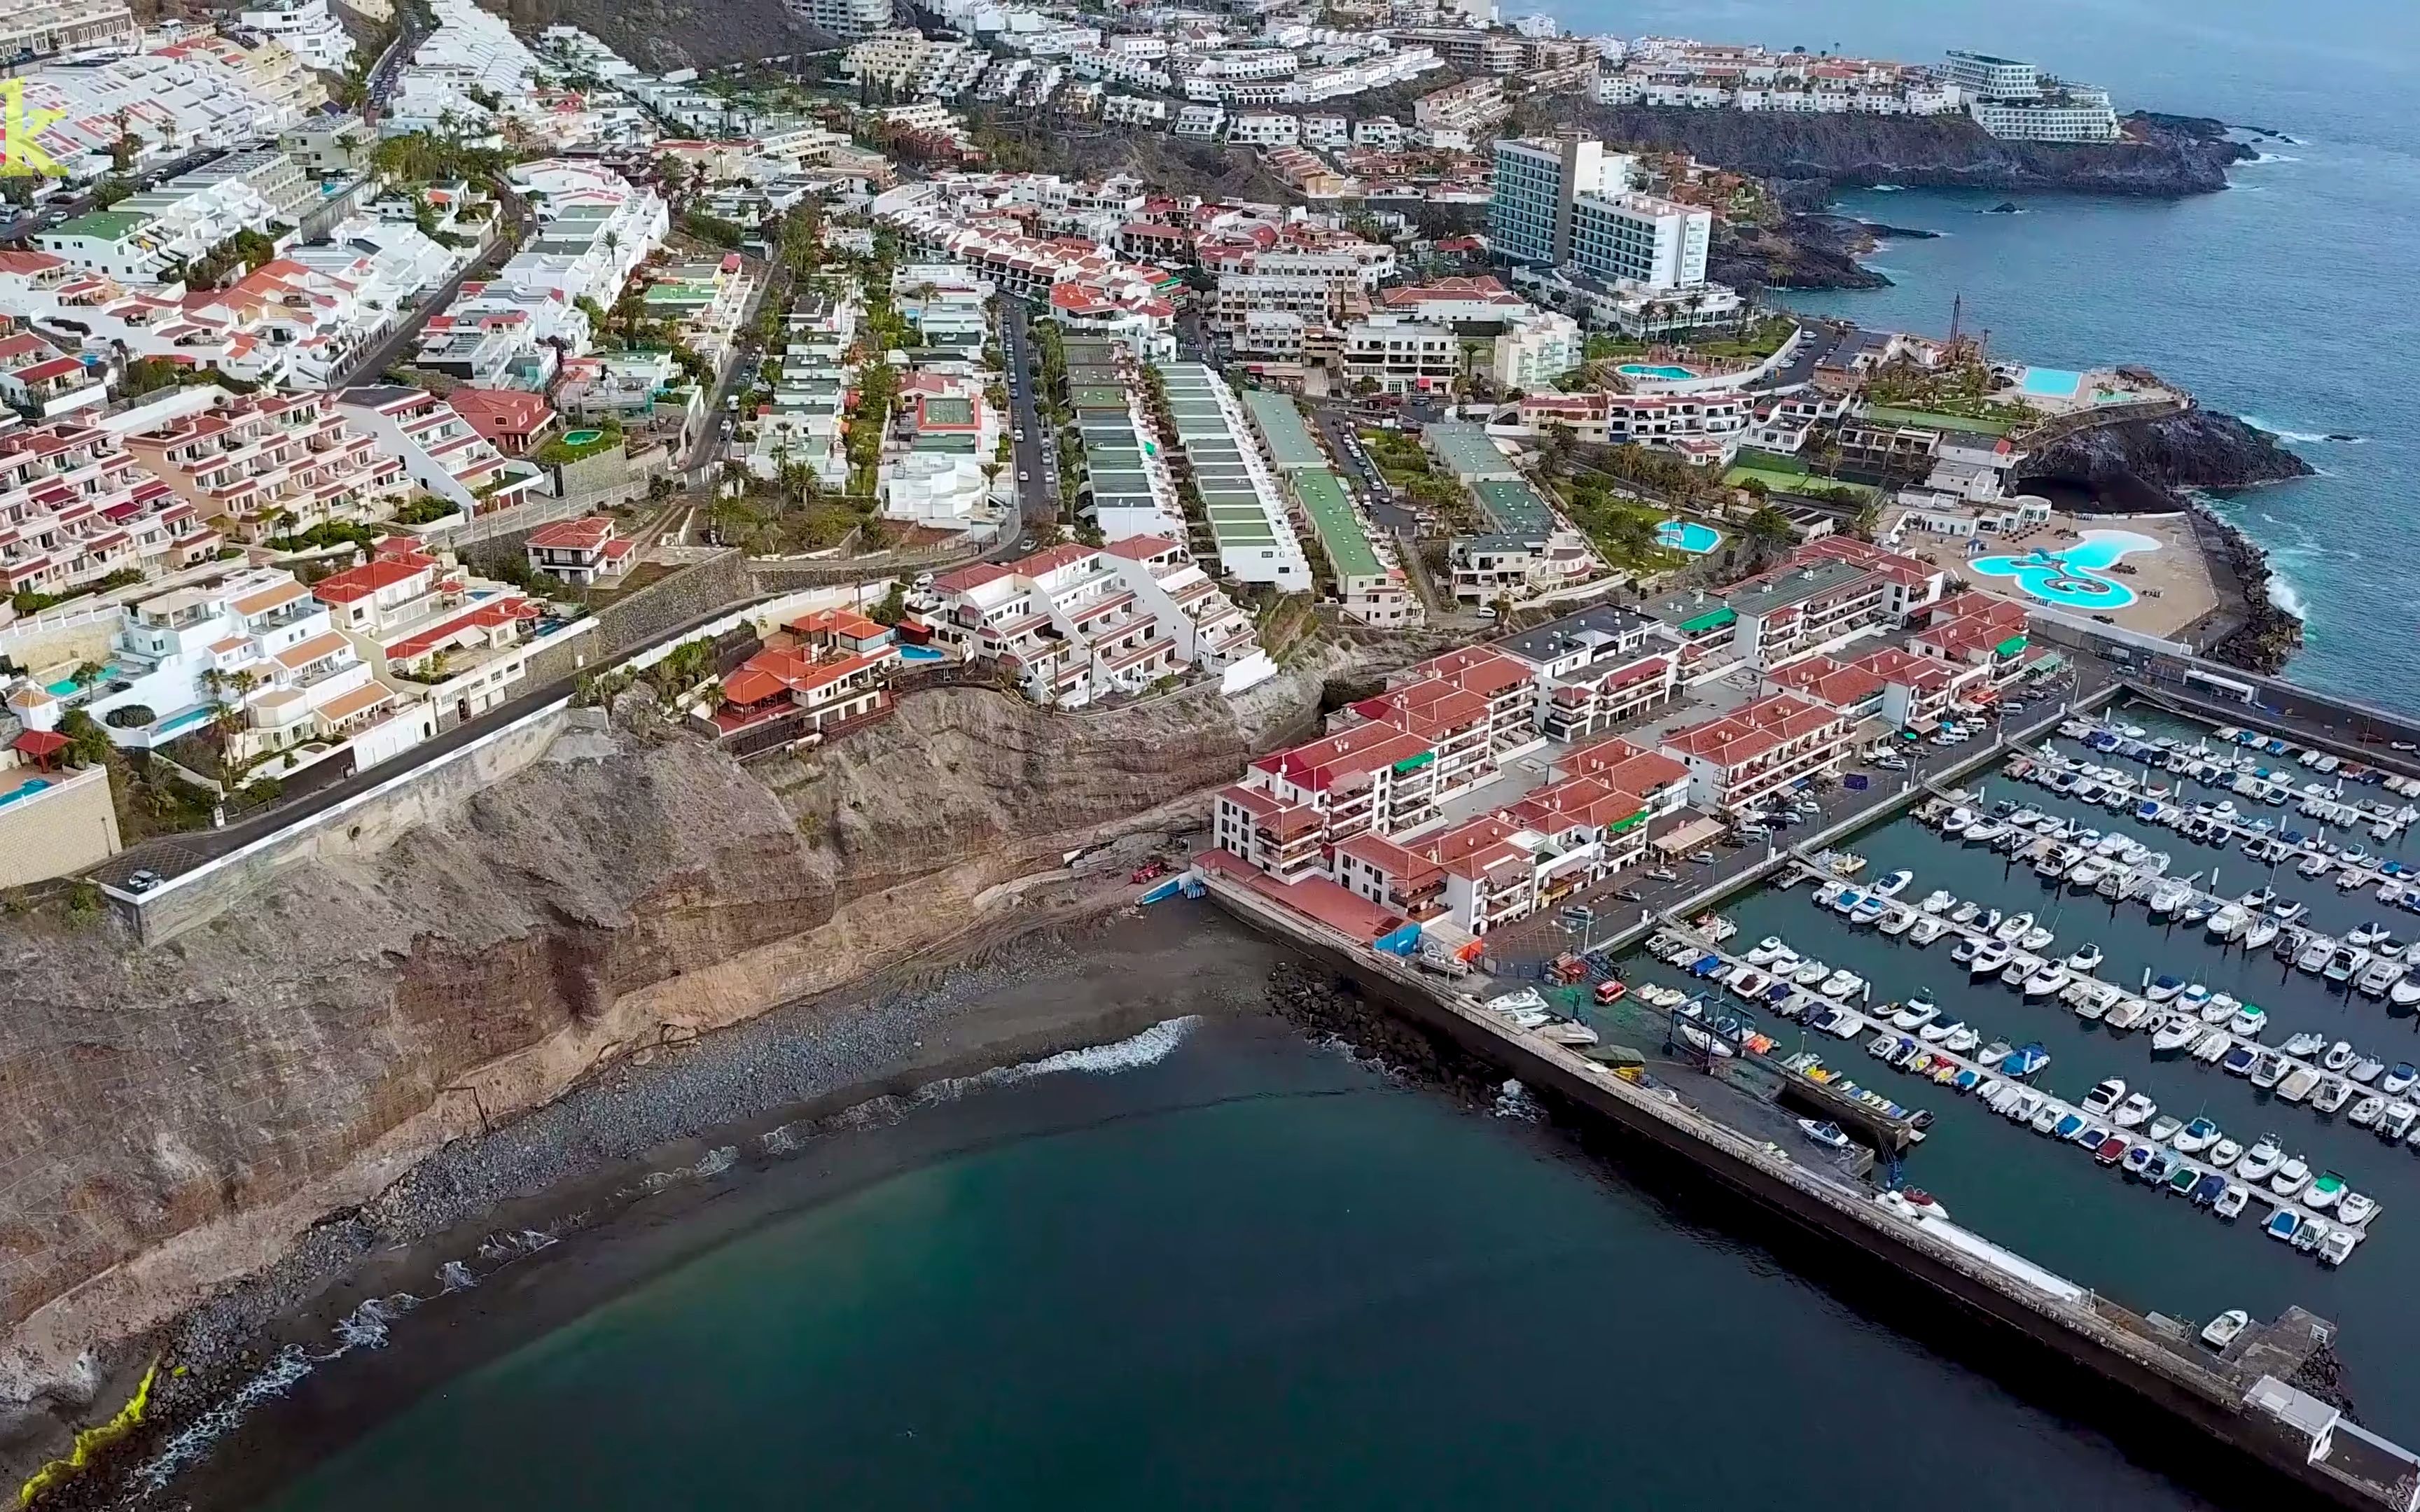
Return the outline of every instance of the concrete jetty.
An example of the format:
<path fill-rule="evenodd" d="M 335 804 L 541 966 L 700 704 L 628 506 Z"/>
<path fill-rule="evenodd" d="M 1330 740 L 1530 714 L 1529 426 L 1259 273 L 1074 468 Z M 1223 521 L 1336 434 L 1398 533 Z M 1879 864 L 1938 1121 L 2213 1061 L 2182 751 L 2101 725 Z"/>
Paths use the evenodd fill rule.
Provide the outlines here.
<path fill-rule="evenodd" d="M 1316 958 L 1388 1010 L 1628 1136 L 1636 1148 L 1679 1162 L 1706 1181 L 1787 1221 L 1791 1230 L 1888 1276 L 1896 1306 L 1934 1308 L 1961 1324 L 1978 1347 L 1994 1341 L 2023 1349 L 2028 1365 L 2082 1374 L 2119 1400 L 2155 1409 L 2156 1424 L 2130 1412 L 2105 1427 L 2185 1430 L 2193 1465 L 2207 1474 L 2211 1446 L 2308 1503 L 2369 1511 L 2420 1512 L 2420 1457 L 2348 1421 L 2339 1409 L 2290 1383 L 2326 1345 L 2334 1326 L 2291 1315 L 2261 1330 L 2255 1350 L 2239 1341 L 2222 1355 L 2197 1349 L 2184 1325 L 2138 1314 L 2049 1274 L 1970 1230 L 1850 1189 L 1775 1144 L 1742 1134 L 1663 1089 L 1652 1088 L 1515 1026 L 1465 995 L 1230 879 L 1205 876 L 1208 897 L 1238 919 Z"/>

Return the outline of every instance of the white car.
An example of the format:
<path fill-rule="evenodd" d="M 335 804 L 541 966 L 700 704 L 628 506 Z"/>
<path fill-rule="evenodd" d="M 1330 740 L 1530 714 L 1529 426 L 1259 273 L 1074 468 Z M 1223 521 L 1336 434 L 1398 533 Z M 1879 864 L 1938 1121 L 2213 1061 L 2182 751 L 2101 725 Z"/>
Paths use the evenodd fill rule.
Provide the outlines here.
<path fill-rule="evenodd" d="M 1024 482 L 1031 481 L 1031 474 L 1030 471 L 1020 470 L 1017 475 L 1019 481 Z"/>

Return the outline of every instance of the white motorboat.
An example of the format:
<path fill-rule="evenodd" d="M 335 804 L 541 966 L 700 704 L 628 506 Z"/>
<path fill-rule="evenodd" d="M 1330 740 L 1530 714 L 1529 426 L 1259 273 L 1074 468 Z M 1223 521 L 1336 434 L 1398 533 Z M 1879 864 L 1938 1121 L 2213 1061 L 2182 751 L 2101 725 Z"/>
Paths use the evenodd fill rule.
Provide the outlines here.
<path fill-rule="evenodd" d="M 1941 819 L 1941 829 L 1944 834 L 1952 836 L 1961 835 L 1976 822 L 1978 816 L 1969 810 L 1962 806 L 1953 808 Z"/>
<path fill-rule="evenodd" d="M 1824 979 L 1817 989 L 1818 995 L 1826 998 L 1846 999 L 1856 995 L 1865 985 L 1863 979 L 1842 967 Z"/>
<path fill-rule="evenodd" d="M 2389 1001 L 2396 1006 L 2407 1008 L 2420 1008 L 2420 977 L 2407 975 L 2395 982 L 2389 990 Z"/>
<path fill-rule="evenodd" d="M 2024 950 L 2038 952 L 2048 949 L 2055 938 L 2054 932 L 2047 927 L 2037 925 L 2025 933 L 2017 942 Z"/>
<path fill-rule="evenodd" d="M 2367 1223 L 2378 1212 L 2379 1205 L 2375 1199 L 2358 1192 L 2347 1190 L 2338 1197 L 2336 1204 L 2336 1216 L 2339 1223 L 2357 1227 Z"/>
<path fill-rule="evenodd" d="M 1946 889 L 1936 888 L 1926 896 L 1919 904 L 1920 911 L 1930 916 L 1946 913 L 1956 905 L 1957 900 Z"/>
<path fill-rule="evenodd" d="M 2242 1182 L 2229 1182 L 2225 1192 L 2212 1206 L 2212 1211 L 2223 1219 L 2232 1220 L 2242 1212 L 2250 1200 L 2251 1193 L 2249 1187 Z"/>
<path fill-rule="evenodd" d="M 2054 995 L 2064 989 L 2072 979 L 2072 975 L 2063 964 L 2053 962 L 2040 966 L 2022 982 L 2023 995 L 2027 998 L 2037 998 Z"/>
<path fill-rule="evenodd" d="M 1747 952 L 1744 958 L 1749 964 L 1761 967 L 1769 965 L 1789 949 L 1788 946 L 1780 937 L 1768 935 Z"/>
<path fill-rule="evenodd" d="M 1809 988 L 1815 987 L 1828 977 L 1832 970 L 1827 964 L 1810 960 L 1800 966 L 1792 975 L 1791 980 L 1798 986 Z"/>
<path fill-rule="evenodd" d="M 2152 1035 L 2152 1044 L 2155 1051 L 2167 1051 L 2182 1049 L 2197 1041 L 2205 1031 L 2197 1020 L 2182 1015 L 2172 1015 L 2155 1028 Z"/>
<path fill-rule="evenodd" d="M 2232 1139 L 2222 1137 L 2202 1157 L 2212 1166 L 2223 1169 L 2232 1165 L 2240 1159 L 2243 1152 L 2243 1147 Z"/>
<path fill-rule="evenodd" d="M 1982 914 L 1982 904 L 1970 901 L 1960 903 L 1949 911 L 1948 918 L 1953 924 L 1962 925 L 1971 923 Z"/>
<path fill-rule="evenodd" d="M 2267 946 L 2274 939 L 2282 927 L 2276 919 L 2264 915 L 2254 919 L 2246 928 L 2242 942 L 2247 950 L 2258 949 Z"/>
<path fill-rule="evenodd" d="M 1911 1032 L 1926 1030 L 1939 1017 L 1940 1011 L 1937 1006 L 1928 1002 L 1910 1001 L 1892 1016 L 1890 1022 L 1899 1029 Z M 1925 1039 L 1932 1039 L 1932 1035 L 1925 1034 Z"/>
<path fill-rule="evenodd" d="M 2230 942 L 2245 932 L 2251 921 L 2250 912 L 2238 903 L 2229 903 L 2223 905 L 2211 915 L 2206 925 L 2209 935 L 2222 942 Z"/>
<path fill-rule="evenodd" d="M 2111 1078 L 2101 1082 L 2085 1094 L 2079 1104 L 2083 1113 L 2095 1118 L 2109 1117 L 2127 1095 L 2127 1085 L 2122 1079 Z"/>
<path fill-rule="evenodd" d="M 2229 1309 L 2212 1319 L 2201 1332 L 2202 1342 L 2212 1349 L 2223 1350 L 2250 1325 L 2250 1315 L 2242 1309 Z"/>
<path fill-rule="evenodd" d="M 2192 1048 L 2192 1058 L 2206 1064 L 2219 1064 L 2234 1047 L 2236 1041 L 2225 1029 L 2211 1029 Z"/>
<path fill-rule="evenodd" d="M 2172 1142 L 2180 1153 L 2197 1154 L 2217 1143 L 2222 1136 L 2219 1126 L 2206 1118 L 2196 1117 L 2177 1133 Z"/>
<path fill-rule="evenodd" d="M 2030 931 L 2036 927 L 2036 917 L 2030 912 L 2022 912 L 2002 920 L 1992 932 L 1993 938 L 2003 944 L 2014 946 Z"/>
<path fill-rule="evenodd" d="M 2212 994 L 2201 1007 L 2199 1016 L 2204 1023 L 2211 1025 L 2222 1025 L 2229 1023 L 2242 1004 L 2231 995 L 2221 992 Z"/>
<path fill-rule="evenodd" d="M 2243 1180 L 2257 1184 L 2266 1181 L 2283 1163 L 2286 1157 L 2273 1134 L 2264 1134 L 2242 1156 L 2236 1168 L 2236 1174 Z"/>
<path fill-rule="evenodd" d="M 1968 963 L 1971 975 L 1980 978 L 1997 974 L 2005 968 L 2014 953 L 2010 946 L 1993 939 L 1978 948 Z"/>
<path fill-rule="evenodd" d="M 1912 943 L 1920 947 L 1929 945 L 1947 932 L 1948 928 L 1936 915 L 1920 915 L 1913 922 L 1908 936 Z"/>
<path fill-rule="evenodd" d="M 2104 959 L 2104 955 L 2097 944 L 2087 943 L 2067 957 L 2065 964 L 2070 970 L 2081 974 L 2094 973 Z"/>
<path fill-rule="evenodd" d="M 2288 1158 L 2282 1163 L 2269 1181 L 2270 1189 L 2279 1196 L 2291 1199 L 2304 1190 L 2312 1180 L 2312 1173 L 2304 1159 L 2298 1155 Z"/>
<path fill-rule="evenodd" d="M 2111 1120 L 2121 1128 L 2130 1129 L 2139 1127 L 2157 1114 L 2157 1103 L 2142 1092 L 2129 1093 L 2110 1113 Z"/>
<path fill-rule="evenodd" d="M 2235 1013 L 2226 1026 L 2231 1034 L 2240 1039 L 2256 1040 L 2265 1028 L 2267 1022 L 2266 1011 L 2255 1005 L 2245 1005 Z"/>

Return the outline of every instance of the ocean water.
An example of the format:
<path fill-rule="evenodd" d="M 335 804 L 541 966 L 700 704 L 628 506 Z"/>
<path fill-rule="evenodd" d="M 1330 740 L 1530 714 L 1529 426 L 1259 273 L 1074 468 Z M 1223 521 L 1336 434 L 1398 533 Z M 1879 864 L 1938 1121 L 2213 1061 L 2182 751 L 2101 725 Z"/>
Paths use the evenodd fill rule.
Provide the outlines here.
<path fill-rule="evenodd" d="M 1386 1508 L 1551 1505 L 1936 1507 L 1940 1485 L 1909 1463 L 2024 1466 L 2023 1476 L 1959 1475 L 1962 1505 L 2014 1509 L 2066 1503 L 2162 1509 L 2203 1504 L 2097 1437 L 1927 1351 L 1735 1242 L 1606 1177 L 1549 1130 L 1448 1106 L 1267 1022 L 1243 1019 L 1165 1037 L 1148 1065 L 1026 1079 L 912 1118 L 934 1157 L 765 1225 L 429 1393 L 269 1499 L 278 1512 L 462 1509 L 1265 1507 Z M 459 1327 L 430 1305 L 409 1328 Z"/>
<path fill-rule="evenodd" d="M 2281 600 L 2308 618 L 2308 646 L 2288 675 L 2399 706 L 2420 705 L 2419 613 L 2405 584 L 2420 557 L 2420 513 L 2409 505 L 2409 481 L 2420 468 L 2420 413 L 2409 400 L 2420 358 L 2420 237 L 2413 236 L 2420 171 L 2420 11 L 2394 0 L 2045 0 L 2024 6 L 1892 0 L 1652 0 L 1561 8 L 1574 30 L 1749 40 L 1916 59 L 1959 46 L 2019 56 L 2111 88 L 2119 106 L 2207 116 L 2288 133 L 2294 143 L 2258 142 L 2266 160 L 2237 166 L 2229 192 L 2172 202 L 2018 194 L 2023 215 L 1982 214 L 2008 195 L 1903 192 L 1848 193 L 1839 208 L 1860 217 L 1947 235 L 1890 243 L 1874 259 L 1896 287 L 1791 297 L 1799 306 L 1879 326 L 1945 333 L 1954 297 L 1963 296 L 1966 329 L 1989 331 L 1994 354 L 2068 370 L 2119 361 L 2142 363 L 2286 439 L 2321 475 L 2225 500 L 2222 511 L 2273 552 Z"/>

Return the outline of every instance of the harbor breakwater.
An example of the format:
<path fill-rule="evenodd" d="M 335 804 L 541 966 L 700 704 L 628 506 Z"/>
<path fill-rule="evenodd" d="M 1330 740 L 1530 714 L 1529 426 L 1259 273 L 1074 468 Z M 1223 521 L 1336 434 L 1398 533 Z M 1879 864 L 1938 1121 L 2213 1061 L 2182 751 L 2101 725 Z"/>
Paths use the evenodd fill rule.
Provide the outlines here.
<path fill-rule="evenodd" d="M 2177 1330 L 2087 1293 L 2071 1301 L 2041 1290 L 1969 1235 L 1936 1233 L 1795 1161 L 1771 1142 L 1743 1134 L 1668 1094 L 1513 1028 L 1466 995 L 1273 903 L 1245 885 L 1212 875 L 1208 895 L 1239 920 L 1311 956 L 1330 977 L 1335 995 L 1323 1004 L 1314 987 L 1295 981 L 1293 1010 L 1350 1041 L 1363 1022 L 1381 1055 L 1402 1030 L 1376 1026 L 1380 1017 L 1401 1021 L 1439 1045 L 1413 1060 L 1468 1085 L 1473 1060 L 1517 1079 L 1528 1092 L 1611 1137 L 1606 1150 L 1638 1172 L 1692 1193 L 1859 1305 L 2150 1455 L 2182 1481 L 2235 1504 L 2309 1504 L 2408 1512 L 2420 1491 L 2410 1459 L 2341 1420 L 2313 1427 L 2273 1410 L 2271 1403 L 2333 1387 L 2332 1324 L 2294 1309 L 2265 1327 L 2259 1345 L 2229 1368 L 2194 1355 Z"/>

